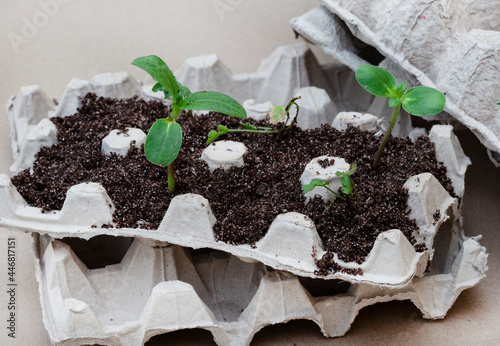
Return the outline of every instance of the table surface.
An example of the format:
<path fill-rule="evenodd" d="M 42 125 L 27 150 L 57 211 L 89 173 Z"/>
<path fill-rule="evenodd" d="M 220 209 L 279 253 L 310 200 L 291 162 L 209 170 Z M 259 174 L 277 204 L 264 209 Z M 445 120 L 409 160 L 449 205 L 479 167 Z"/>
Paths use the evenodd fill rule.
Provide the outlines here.
<path fill-rule="evenodd" d="M 42 0 L 38 2 L 18 1 L 2 1 L 3 9 L 0 14 L 0 36 L 3 43 L 0 53 L 0 99 L 3 103 L 22 86 L 37 84 L 49 95 L 60 98 L 68 82 L 74 77 L 88 80 L 100 72 L 127 71 L 142 81 L 145 76 L 129 64 L 137 56 L 153 54 L 168 58 L 169 65 L 175 70 L 189 57 L 216 53 L 234 73 L 252 72 L 278 46 L 297 42 L 289 25 L 290 19 L 306 12 L 319 4 L 317 0 L 277 0 L 273 1 L 257 0 L 244 2 L 240 0 L 194 1 L 151 0 L 147 2 L 124 0 L 97 1 Z M 444 320 L 431 321 L 422 319 L 418 309 L 408 301 L 379 304 L 362 309 L 346 336 L 333 340 L 339 344 L 494 344 L 500 342 L 500 291 L 500 168 L 495 168 L 488 159 L 485 149 L 470 131 L 458 132 L 465 153 L 473 160 L 466 177 L 466 190 L 463 206 L 464 228 L 467 236 L 483 235 L 481 244 L 485 245 L 489 253 L 487 277 L 475 287 L 462 293 Z M 0 345 L 49 345 L 50 341 L 43 325 L 29 235 L 0 230 L 0 266 L 0 320 L 6 321 L 9 317 L 7 286 L 7 237 L 14 236 L 17 244 L 16 280 L 18 284 L 16 295 L 16 339 L 7 337 L 6 322 L 0 323 Z M 252 345 L 325 345 L 333 343 L 331 339 L 325 339 L 316 325 L 308 321 L 293 321 L 286 324 L 267 327 L 255 335 Z M 177 332 L 155 338 L 149 344 L 205 345 L 212 342 L 210 332 L 191 330 Z M 0 172 L 7 173 L 12 161 L 7 115 L 5 109 L 0 114 Z M 314 47 L 320 62 L 327 63 L 333 60 Z"/>

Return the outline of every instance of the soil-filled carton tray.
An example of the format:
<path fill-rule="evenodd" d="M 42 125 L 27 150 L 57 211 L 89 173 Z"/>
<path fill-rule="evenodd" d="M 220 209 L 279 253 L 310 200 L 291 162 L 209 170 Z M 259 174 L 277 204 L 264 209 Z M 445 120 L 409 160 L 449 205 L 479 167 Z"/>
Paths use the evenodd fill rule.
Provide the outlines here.
<path fill-rule="evenodd" d="M 485 275 L 487 254 L 474 238 L 466 239 L 458 233 L 441 233 L 436 240 L 439 244 L 429 275 L 414 279 L 402 288 L 387 288 L 361 283 L 350 284 L 342 281 L 301 278 L 289 273 L 270 269 L 261 263 L 246 263 L 231 255 L 215 251 L 195 251 L 177 246 L 154 248 L 129 238 L 102 238 L 97 241 L 55 240 L 46 235 L 33 234 L 33 247 L 36 257 L 36 274 L 39 285 L 44 323 L 54 345 L 98 344 L 103 345 L 141 345 L 154 336 L 184 329 L 203 329 L 211 332 L 216 343 L 220 345 L 248 345 L 256 333 L 266 326 L 298 319 L 306 319 L 315 322 L 327 338 L 344 335 L 349 329 L 360 309 L 373 304 L 395 300 L 411 300 L 428 320 L 443 318 L 462 290 L 473 286 Z"/>
<path fill-rule="evenodd" d="M 291 25 L 296 32 L 354 70 L 367 61 L 387 68 L 404 79 L 416 81 L 423 85 L 437 88 L 446 94 L 447 101 L 445 110 L 457 120 L 469 128 L 489 151 L 490 158 L 496 165 L 500 165 L 500 124 L 497 120 L 500 114 L 495 91 L 500 75 L 499 43 L 500 39 L 500 8 L 497 2 L 489 0 L 473 1 L 464 6 L 459 2 L 448 0 L 428 1 L 412 0 L 403 2 L 395 0 L 384 1 L 383 5 L 369 0 L 321 0 L 322 5 L 291 21 Z"/>
<path fill-rule="evenodd" d="M 172 199 L 159 224 L 154 230 L 137 227 L 115 227 L 117 209 L 102 184 L 91 181 L 76 184 L 68 189 L 61 210 L 48 210 L 29 206 L 6 175 L 0 175 L 0 195 L 3 202 L 0 207 L 0 226 L 15 230 L 46 234 L 55 238 L 76 237 L 87 239 L 104 234 L 138 238 L 151 245 L 175 244 L 193 248 L 210 248 L 230 253 L 247 261 L 258 261 L 279 270 L 285 270 L 300 276 L 334 279 L 392 287 L 404 287 L 415 275 L 422 276 L 433 257 L 434 237 L 439 233 L 455 233 L 461 235 L 459 200 L 463 193 L 464 174 L 469 160 L 463 153 L 450 126 L 434 126 L 428 136 L 435 149 L 433 153 L 446 169 L 446 175 L 440 178 L 448 182 L 446 188 L 430 173 L 424 172 L 408 178 L 403 186 L 408 195 L 405 208 L 416 227 L 410 234 L 404 235 L 400 229 L 388 228 L 379 234 L 364 261 L 345 260 L 334 252 L 325 250 L 325 246 L 311 218 L 292 210 L 277 215 L 261 238 L 248 244 L 232 245 L 228 242 L 220 241 L 221 236 L 214 233 L 217 220 L 212 210 L 214 201 L 194 193 L 179 194 Z M 8 109 L 13 129 L 14 149 L 16 161 L 12 169 L 15 173 L 24 169 L 32 173 L 35 153 L 58 143 L 57 128 L 50 119 L 42 119 L 37 125 L 34 119 L 43 118 L 40 114 L 54 107 L 38 88 L 24 88 L 17 97 L 10 99 Z M 185 74 L 194 80 L 193 75 L 211 75 L 207 71 L 213 72 L 215 81 L 224 80 L 231 86 L 258 84 L 273 91 L 270 83 L 282 74 L 298 69 L 297 64 L 309 54 L 299 45 L 300 50 L 282 48 L 262 65 L 258 73 L 242 76 L 216 76 L 215 72 L 223 70 L 216 59 L 204 57 L 189 61 L 178 74 Z M 98 75 L 90 82 L 73 79 L 55 111 L 55 115 L 68 116 L 79 106 L 89 90 L 102 96 L 125 97 L 140 91 L 137 81 L 123 73 Z M 332 109 L 342 107 L 333 106 L 327 93 L 318 88 L 292 89 L 302 97 L 299 124 L 307 128 L 317 127 L 321 123 L 333 123 Z M 257 119 L 266 115 L 266 105 L 255 102 L 244 102 L 250 117 Z M 109 128 L 110 134 L 103 139 L 102 151 L 111 148 L 116 158 L 120 149 L 109 137 L 115 128 Z M 141 136 L 135 137 L 130 129 L 124 139 L 131 151 L 138 150 L 131 142 L 140 143 Z M 344 158 L 319 155 L 310 162 L 313 167 L 323 160 L 340 162 Z M 142 97 L 148 99 L 156 97 L 148 88 L 143 88 Z M 361 126 L 360 120 L 367 116 L 352 116 L 351 124 Z M 318 275 L 318 262 L 331 266 Z M 192 86 L 187 76 L 182 82 L 196 90 L 201 82 Z M 417 129 L 410 133 L 415 142 L 422 131 Z M 292 80 L 289 84 L 303 87 L 298 81 Z M 337 121 L 335 127 L 343 128 L 342 122 Z M 373 132 L 378 131 L 378 124 L 374 125 Z M 316 75 L 321 75 L 321 70 L 317 67 Z M 293 91 L 287 88 L 286 97 Z M 318 173 L 321 169 L 313 169 L 313 174 Z M 204 63 L 206 59 L 212 59 L 210 64 Z M 407 237 L 414 239 L 412 244 Z M 83 174 L 81 170 L 74 174 Z"/>

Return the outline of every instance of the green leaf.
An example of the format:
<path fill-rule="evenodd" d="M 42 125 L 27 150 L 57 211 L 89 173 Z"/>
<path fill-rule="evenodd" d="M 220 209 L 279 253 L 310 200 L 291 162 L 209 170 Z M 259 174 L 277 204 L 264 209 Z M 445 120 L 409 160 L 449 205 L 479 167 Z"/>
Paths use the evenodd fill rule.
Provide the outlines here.
<path fill-rule="evenodd" d="M 158 82 L 153 86 L 152 91 L 155 92 L 163 91 L 164 95 L 165 100 L 166 99 L 170 97 L 170 93 Z"/>
<path fill-rule="evenodd" d="M 248 118 L 245 109 L 234 99 L 224 94 L 212 91 L 202 91 L 190 94 L 184 101 L 180 108 L 191 110 L 206 110 L 213 111 L 241 118 Z"/>
<path fill-rule="evenodd" d="M 405 93 L 408 88 L 408 83 L 407 81 L 403 81 L 398 84 L 396 88 L 396 95 L 400 97 L 402 97 L 404 93 Z"/>
<path fill-rule="evenodd" d="M 210 144 L 211 143 L 220 136 L 226 134 L 223 132 L 218 132 L 214 130 L 211 130 L 208 135 L 206 144 Z"/>
<path fill-rule="evenodd" d="M 352 193 L 352 187 L 350 178 L 348 174 L 344 175 L 343 175 L 340 180 L 342 185 L 342 192 L 347 195 Z"/>
<path fill-rule="evenodd" d="M 273 107 L 270 114 L 271 115 L 271 119 L 273 122 L 277 122 L 285 118 L 287 112 L 285 107 L 277 105 Z"/>
<path fill-rule="evenodd" d="M 179 82 L 179 90 L 181 95 L 185 98 L 190 95 L 191 95 L 191 92 L 189 88 L 183 85 Z"/>
<path fill-rule="evenodd" d="M 392 98 L 391 96 L 388 102 L 389 106 L 390 107 L 395 107 L 401 103 L 401 98 L 396 96 L 392 96 Z"/>
<path fill-rule="evenodd" d="M 152 91 L 155 92 L 163 91 L 164 89 L 162 85 L 158 82 L 152 87 Z"/>
<path fill-rule="evenodd" d="M 357 165 L 356 163 L 352 163 L 350 169 L 347 173 L 348 175 L 352 175 L 356 170 L 357 169 Z"/>
<path fill-rule="evenodd" d="M 147 135 L 144 147 L 146 158 L 153 163 L 163 167 L 170 165 L 177 158 L 182 142 L 182 131 L 181 127 L 177 122 L 165 119 L 158 119 L 151 127 Z"/>
<path fill-rule="evenodd" d="M 410 89 L 402 98 L 402 107 L 409 113 L 416 116 L 427 115 L 434 115 L 440 113 L 444 108 L 446 101 L 445 95 L 439 91 L 430 87 L 418 86 Z"/>
<path fill-rule="evenodd" d="M 357 168 L 357 164 L 356 163 L 352 163 L 350 167 L 350 170 L 346 172 L 338 171 L 336 173 L 337 177 L 338 176 L 352 175 L 355 172 Z"/>
<path fill-rule="evenodd" d="M 172 72 L 162 59 L 154 55 L 139 57 L 132 62 L 132 64 L 144 70 L 151 75 L 154 80 L 160 83 L 169 94 L 172 95 L 173 102 L 177 102 L 177 97 L 179 93 L 179 86 L 175 77 Z"/>
<path fill-rule="evenodd" d="M 222 134 L 224 134 L 228 132 L 229 130 L 226 126 L 222 125 L 218 125 L 218 130 L 222 132 Z"/>
<path fill-rule="evenodd" d="M 320 186 L 324 186 L 328 185 L 328 181 L 326 182 L 324 182 L 319 179 L 313 179 L 309 184 L 302 186 L 302 189 L 303 193 L 306 193 L 313 190 L 315 187 Z"/>
<path fill-rule="evenodd" d="M 207 138 L 207 144 L 209 144 L 219 137 L 229 132 L 229 130 L 226 126 L 222 125 L 218 125 L 218 129 L 220 132 L 213 130 L 210 131 Z"/>
<path fill-rule="evenodd" d="M 376 66 L 370 65 L 360 65 L 357 69 L 355 73 L 355 77 L 359 84 L 366 90 L 372 94 L 376 96 L 385 98 L 389 97 L 394 96 L 397 85 L 397 82 L 394 76 L 389 72 L 382 68 Z"/>

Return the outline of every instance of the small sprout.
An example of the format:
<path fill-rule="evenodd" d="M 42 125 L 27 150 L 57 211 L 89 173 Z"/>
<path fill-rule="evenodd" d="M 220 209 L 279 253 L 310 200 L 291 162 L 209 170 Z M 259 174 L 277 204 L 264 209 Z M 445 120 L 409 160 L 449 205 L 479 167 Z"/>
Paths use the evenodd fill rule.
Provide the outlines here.
<path fill-rule="evenodd" d="M 295 97 L 290 101 L 286 107 L 282 106 L 274 106 L 270 113 L 271 117 L 271 122 L 276 123 L 284 120 L 283 126 L 279 129 L 268 127 L 258 127 L 253 125 L 239 122 L 243 129 L 229 129 L 223 125 L 221 130 L 221 125 L 218 126 L 218 131 L 213 130 L 209 132 L 207 139 L 207 144 L 209 144 L 219 137 L 229 132 L 249 132 L 247 133 L 281 134 L 285 131 L 288 130 L 296 123 L 299 111 L 299 106 L 295 101 L 301 97 Z M 290 121 L 290 110 L 293 105 L 297 106 L 296 107 L 296 115 L 294 119 Z"/>
<path fill-rule="evenodd" d="M 173 164 L 179 153 L 182 143 L 182 128 L 176 121 L 182 110 L 209 110 L 241 118 L 247 118 L 246 112 L 242 106 L 234 99 L 224 94 L 212 91 L 202 91 L 193 93 L 185 86 L 178 82 L 170 69 L 163 60 L 154 55 L 136 58 L 132 64 L 148 72 L 157 83 L 151 88 L 155 92 L 163 91 L 165 98 L 172 97 L 172 102 L 171 111 L 168 117 L 156 120 L 148 132 L 144 146 L 145 154 L 147 159 L 154 164 L 164 167 L 168 166 L 168 187 L 170 192 L 173 193 L 175 189 L 175 180 Z"/>
<path fill-rule="evenodd" d="M 336 175 L 341 177 L 340 179 L 342 186 L 341 192 L 345 195 L 350 195 L 354 192 L 356 197 L 356 201 L 359 202 L 359 198 L 352 176 L 358 167 L 354 162 L 351 166 L 349 171 L 343 172 L 337 171 Z M 328 181 L 323 182 L 322 180 L 318 179 L 313 179 L 309 184 L 302 186 L 302 191 L 304 194 L 311 191 L 317 187 L 322 187 L 334 194 L 334 195 L 329 205 L 325 208 L 324 212 L 326 212 L 334 203 L 336 196 L 344 200 L 346 198 L 334 191 L 328 187 L 329 183 Z"/>
<path fill-rule="evenodd" d="M 315 187 L 323 187 L 329 191 L 334 194 L 334 195 L 329 205 L 324 209 L 323 213 L 325 213 L 332 206 L 330 205 L 334 205 L 335 197 L 338 197 L 344 200 L 346 199 L 338 193 L 334 191 L 328 187 L 329 182 L 327 181 L 323 182 L 322 180 L 318 179 L 313 179 L 309 184 L 302 186 L 302 190 L 304 194 L 305 193 L 312 191 Z"/>
<path fill-rule="evenodd" d="M 353 173 L 355 172 L 357 168 L 357 164 L 353 163 L 351 166 L 349 171 L 345 172 L 339 172 L 341 171 L 336 172 L 336 176 L 341 176 L 342 191 L 345 195 L 349 195 L 353 193 L 353 190 L 356 197 L 356 201 L 359 202 L 359 198 L 355 184 L 352 178 Z"/>
<path fill-rule="evenodd" d="M 312 191 L 315 187 L 321 186 L 324 187 L 328 185 L 329 183 L 328 181 L 324 182 L 322 180 L 318 179 L 312 179 L 309 184 L 302 186 L 302 192 L 305 193 Z"/>
<path fill-rule="evenodd" d="M 381 142 L 374 161 L 373 168 L 377 168 L 385 145 L 389 138 L 398 117 L 401 105 L 409 114 L 416 116 L 429 115 L 434 115 L 440 113 L 444 108 L 446 100 L 444 94 L 437 90 L 429 87 L 421 86 L 408 88 L 408 82 L 401 82 L 398 84 L 395 78 L 391 73 L 380 67 L 369 65 L 361 65 L 356 69 L 355 77 L 359 84 L 367 91 L 376 96 L 384 98 L 389 98 L 389 106 L 394 108 L 393 114 L 388 128 Z"/>

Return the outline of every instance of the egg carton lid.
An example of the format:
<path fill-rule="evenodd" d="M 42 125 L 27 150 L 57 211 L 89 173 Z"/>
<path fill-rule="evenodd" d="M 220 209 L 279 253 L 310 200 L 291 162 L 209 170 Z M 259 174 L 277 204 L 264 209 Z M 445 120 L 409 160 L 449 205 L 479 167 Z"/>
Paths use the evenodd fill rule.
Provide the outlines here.
<path fill-rule="evenodd" d="M 473 1 L 466 8 L 456 2 L 447 0 L 428 2 L 413 0 L 403 2 L 396 0 L 377 2 L 366 0 L 321 0 L 322 5 L 291 21 L 291 25 L 296 32 L 354 70 L 360 65 L 368 63 L 363 57 L 364 48 L 371 45 L 386 59 L 379 64 L 395 74 L 398 80 L 407 80 L 438 89 L 446 95 L 445 111 L 471 130 L 488 150 L 490 158 L 496 165 L 500 164 L 500 112 L 495 91 L 500 77 L 500 8 L 489 1 Z"/>

